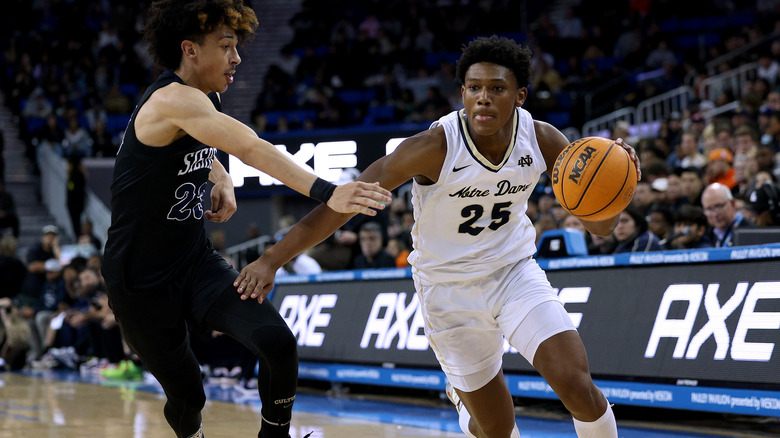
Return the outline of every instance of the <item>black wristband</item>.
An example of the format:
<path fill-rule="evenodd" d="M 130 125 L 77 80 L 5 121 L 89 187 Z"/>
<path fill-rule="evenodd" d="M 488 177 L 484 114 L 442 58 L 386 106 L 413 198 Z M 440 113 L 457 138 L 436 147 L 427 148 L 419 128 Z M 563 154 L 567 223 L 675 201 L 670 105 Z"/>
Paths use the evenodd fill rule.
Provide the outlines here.
<path fill-rule="evenodd" d="M 309 197 L 318 201 L 325 203 L 330 199 L 337 186 L 323 179 L 318 177 L 315 181 L 310 189 Z"/>

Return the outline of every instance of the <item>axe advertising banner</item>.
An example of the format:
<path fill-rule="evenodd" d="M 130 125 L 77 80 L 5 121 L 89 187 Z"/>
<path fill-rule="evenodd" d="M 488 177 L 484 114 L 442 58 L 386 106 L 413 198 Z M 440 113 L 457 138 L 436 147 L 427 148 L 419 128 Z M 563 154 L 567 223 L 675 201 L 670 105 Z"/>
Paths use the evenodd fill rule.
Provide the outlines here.
<path fill-rule="evenodd" d="M 548 275 L 578 329 L 587 349 L 592 374 L 600 378 L 663 382 L 686 385 L 708 384 L 718 386 L 780 388 L 780 352 L 776 347 L 780 340 L 780 259 L 765 259 L 728 262 L 630 266 L 548 271 Z M 438 369 L 438 364 L 424 336 L 423 321 L 412 281 L 407 270 L 403 275 L 367 276 L 358 271 L 331 275 L 329 281 L 279 282 L 271 299 L 297 336 L 301 361 L 352 363 L 356 364 Z M 508 372 L 530 372 L 534 369 L 515 351 L 505 344 L 504 369 Z"/>

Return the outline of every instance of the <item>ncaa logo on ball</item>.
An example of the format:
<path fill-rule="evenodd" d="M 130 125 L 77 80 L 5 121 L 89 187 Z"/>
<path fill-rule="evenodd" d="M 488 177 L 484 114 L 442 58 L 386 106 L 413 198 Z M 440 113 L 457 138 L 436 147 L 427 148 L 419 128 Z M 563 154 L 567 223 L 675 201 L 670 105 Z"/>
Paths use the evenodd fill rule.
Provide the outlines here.
<path fill-rule="evenodd" d="M 580 184 L 582 173 L 587 166 L 588 161 L 592 158 L 597 149 L 589 146 L 587 146 L 580 154 L 574 164 L 568 177 L 572 181 L 577 184 Z"/>

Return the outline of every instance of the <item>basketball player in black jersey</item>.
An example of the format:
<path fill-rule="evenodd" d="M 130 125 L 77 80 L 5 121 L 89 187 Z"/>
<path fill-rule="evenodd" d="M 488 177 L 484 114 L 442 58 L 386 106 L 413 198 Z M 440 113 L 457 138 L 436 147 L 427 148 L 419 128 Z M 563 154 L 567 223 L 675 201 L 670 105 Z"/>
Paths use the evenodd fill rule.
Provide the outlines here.
<path fill-rule="evenodd" d="M 414 249 L 409 258 L 430 345 L 455 391 L 448 385 L 447 394 L 459 410 L 459 423 L 466 436 L 484 438 L 519 438 L 512 399 L 501 370 L 504 338 L 508 340 L 542 375 L 572 414 L 575 430 L 580 438 L 618 438 L 616 422 L 610 406 L 590 376 L 585 348 L 571 320 L 544 273 L 532 257 L 536 250 L 534 229 L 525 213 L 528 200 L 542 172 L 550 172 L 558 155 L 570 141 L 552 125 L 534 119 L 522 106 L 527 97 L 531 74 L 531 52 L 510 39 L 493 36 L 474 39 L 465 48 L 456 68 L 464 109 L 450 113 L 432 124 L 430 129 L 404 140 L 394 152 L 376 161 L 357 179 L 378 182 L 389 190 L 413 179 L 412 195 L 416 222 L 412 231 Z M 275 271 L 290 258 L 328 237 L 350 218 L 348 214 L 340 214 L 318 207 L 287 232 L 283 239 L 242 270 L 237 282 L 243 299 L 261 299 L 272 289 Z M 602 236 L 610 235 L 620 215 L 600 222 L 581 221 L 590 232 Z M 639 163 L 634 149 L 617 138 L 616 144 L 627 150 L 639 173 Z"/>
<path fill-rule="evenodd" d="M 377 185 L 358 181 L 337 187 L 307 172 L 256 135 L 252 129 L 219 111 L 218 93 L 226 91 L 241 60 L 236 47 L 252 34 L 258 22 L 253 11 L 240 0 L 164 0 L 152 3 L 144 35 L 157 62 L 167 69 L 146 91 L 133 112 L 116 159 L 112 188 L 112 221 L 108 232 L 103 269 L 112 308 L 128 344 L 162 386 L 167 397 L 163 415 L 179 438 L 203 436 L 201 412 L 206 399 L 197 362 L 189 346 L 186 324 L 190 323 L 229 334 L 241 342 L 259 358 L 259 391 L 262 403 L 260 437 L 288 437 L 297 381 L 297 349 L 295 337 L 270 303 L 240 301 L 234 282 L 239 274 L 218 255 L 205 235 L 203 217 L 215 222 L 226 222 L 237 209 L 231 178 L 216 158 L 216 148 L 234 155 L 299 192 L 321 201 L 338 212 L 374 214 L 391 200 L 390 193 Z M 210 181 L 214 184 L 210 191 L 211 210 L 203 205 Z"/>

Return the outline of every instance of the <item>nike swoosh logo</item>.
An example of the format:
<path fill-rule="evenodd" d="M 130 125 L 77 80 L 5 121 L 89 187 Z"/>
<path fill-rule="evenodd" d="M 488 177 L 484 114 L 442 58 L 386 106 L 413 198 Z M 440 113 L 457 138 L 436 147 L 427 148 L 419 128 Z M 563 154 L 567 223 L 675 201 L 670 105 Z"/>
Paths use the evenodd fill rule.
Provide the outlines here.
<path fill-rule="evenodd" d="M 283 408 L 288 408 L 294 404 L 292 403 L 288 403 L 290 404 L 283 405 Z"/>
<path fill-rule="evenodd" d="M 471 164 L 460 167 L 453 167 L 453 172 L 457 172 L 466 168 L 470 166 Z"/>

